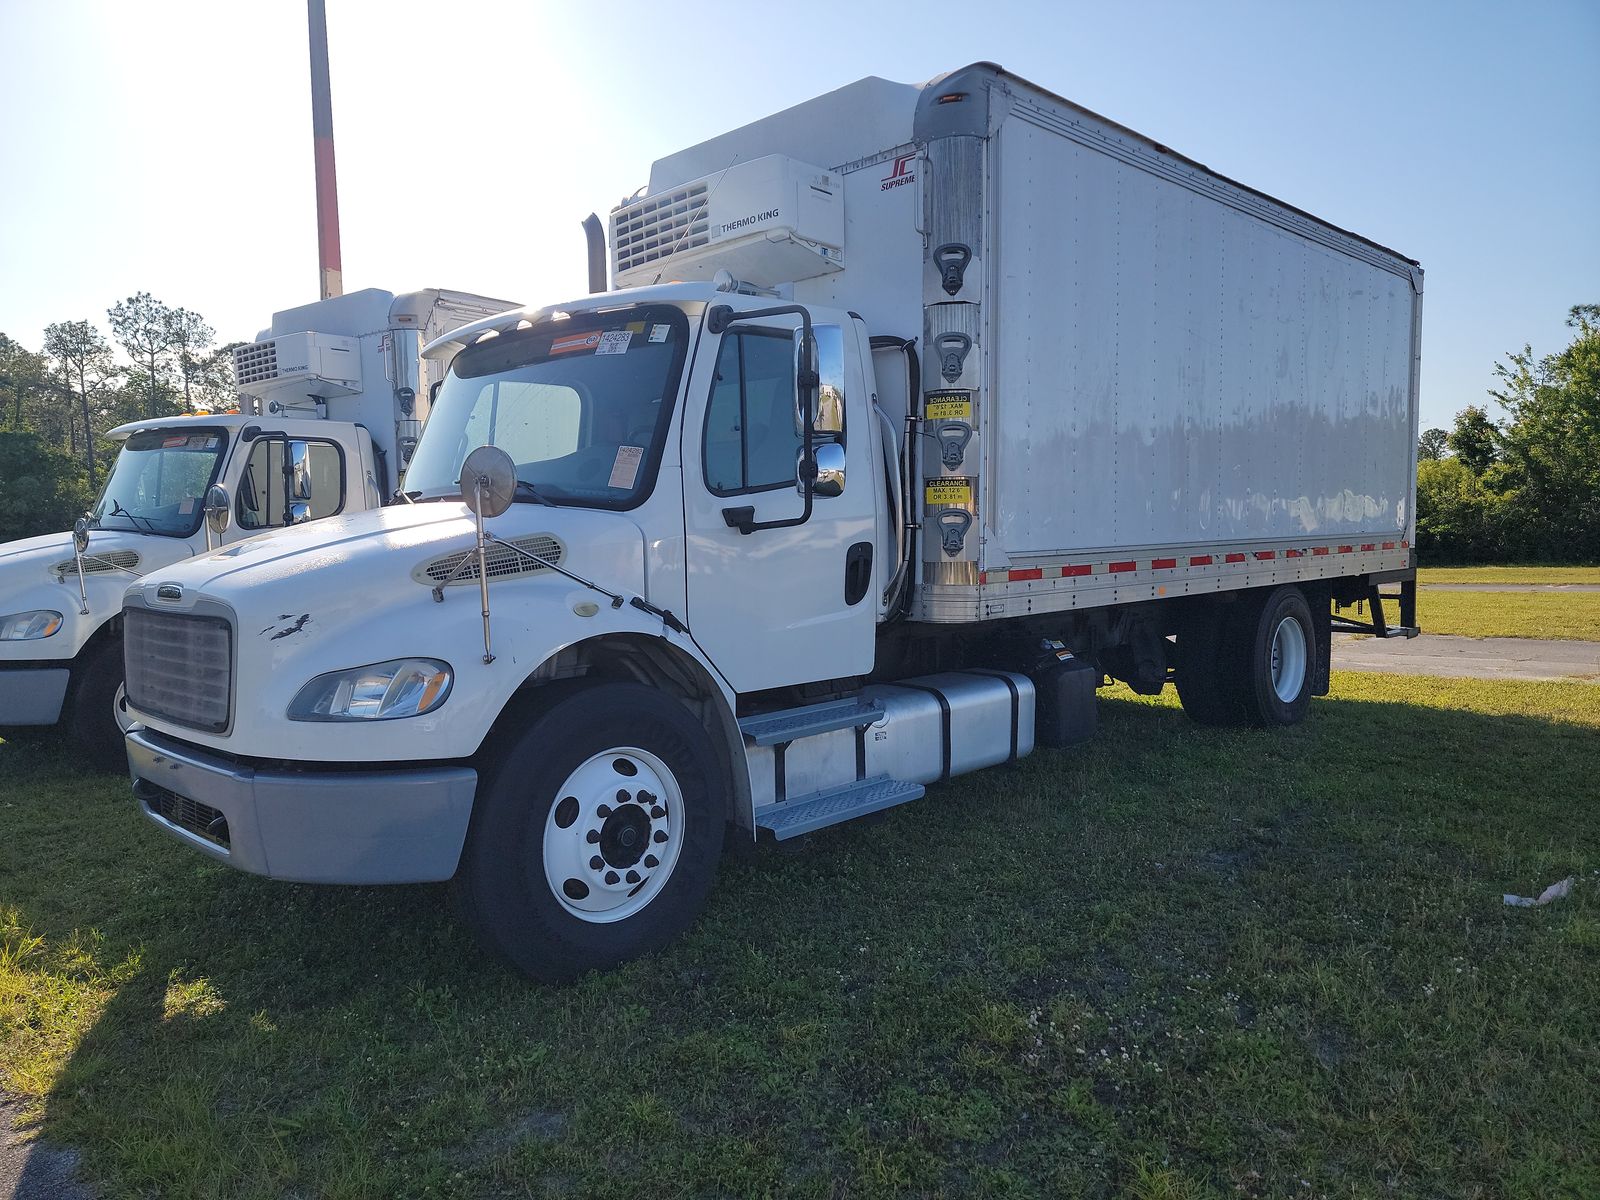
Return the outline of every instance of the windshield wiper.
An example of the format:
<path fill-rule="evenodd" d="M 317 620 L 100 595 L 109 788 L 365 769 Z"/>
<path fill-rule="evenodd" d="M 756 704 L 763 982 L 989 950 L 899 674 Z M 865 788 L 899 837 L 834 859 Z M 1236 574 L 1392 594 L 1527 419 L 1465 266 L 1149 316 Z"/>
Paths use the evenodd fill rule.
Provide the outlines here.
<path fill-rule="evenodd" d="M 122 516 L 136 522 L 142 522 L 144 527 L 151 532 L 156 532 L 157 528 L 154 522 L 148 518 L 132 513 L 121 506 L 119 500 L 113 499 L 109 516 Z"/>
<path fill-rule="evenodd" d="M 531 500 L 544 506 L 557 507 L 554 501 L 540 492 L 535 485 L 525 480 L 518 479 L 513 497 L 514 501 Z"/>

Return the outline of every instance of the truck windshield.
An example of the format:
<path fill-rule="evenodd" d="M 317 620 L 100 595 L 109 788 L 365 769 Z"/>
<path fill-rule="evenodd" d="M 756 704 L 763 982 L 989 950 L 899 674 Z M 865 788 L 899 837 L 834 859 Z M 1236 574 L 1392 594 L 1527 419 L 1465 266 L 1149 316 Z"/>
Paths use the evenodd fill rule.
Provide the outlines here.
<path fill-rule="evenodd" d="M 644 500 L 653 484 L 688 344 L 688 321 L 676 307 L 653 305 L 551 321 L 492 337 L 460 351 L 434 400 L 420 444 L 406 472 L 403 488 L 430 498 L 459 495 L 461 466 L 468 453 L 482 445 L 498 445 L 514 459 L 518 480 L 533 486 L 519 489 L 519 498 L 590 507 L 631 508 Z"/>
<path fill-rule="evenodd" d="M 203 514 L 203 498 L 217 475 L 228 439 L 222 428 L 189 428 L 143 431 L 132 434 L 125 443 L 91 517 L 95 528 L 132 529 L 164 536 L 186 537 L 196 532 Z"/>

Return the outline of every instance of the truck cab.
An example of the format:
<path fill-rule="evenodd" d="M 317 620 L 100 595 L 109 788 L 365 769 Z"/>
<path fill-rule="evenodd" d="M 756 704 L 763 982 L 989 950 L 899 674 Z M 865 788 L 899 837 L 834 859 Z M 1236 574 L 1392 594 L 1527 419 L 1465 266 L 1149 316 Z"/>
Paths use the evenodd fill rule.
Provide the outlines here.
<path fill-rule="evenodd" d="M 71 533 L 51 534 L 0 546 L 0 729 L 62 725 L 94 762 L 111 770 L 125 764 L 121 601 L 129 584 L 206 551 L 294 524 L 380 507 L 393 492 L 396 472 L 411 452 L 427 410 L 428 364 L 420 355 L 422 340 L 446 337 L 450 329 L 509 307 L 510 303 L 435 289 L 406 295 L 370 290 L 278 313 L 270 327 L 235 353 L 239 413 L 155 419 L 123 424 L 102 436 L 122 447 L 96 504 Z"/>

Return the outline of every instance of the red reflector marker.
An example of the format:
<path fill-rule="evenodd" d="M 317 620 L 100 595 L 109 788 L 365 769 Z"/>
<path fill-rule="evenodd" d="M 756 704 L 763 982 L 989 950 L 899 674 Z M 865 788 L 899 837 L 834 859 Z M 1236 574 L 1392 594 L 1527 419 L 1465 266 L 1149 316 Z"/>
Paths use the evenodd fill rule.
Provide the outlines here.
<path fill-rule="evenodd" d="M 1375 544 L 1369 544 L 1362 544 L 1361 549 L 1364 552 L 1370 552 L 1375 550 L 1376 548 Z"/>
<path fill-rule="evenodd" d="M 1113 573 L 1118 573 L 1131 572 L 1136 570 L 1136 563 L 1133 561 L 1122 561 L 1109 563 L 1109 571 Z"/>
<path fill-rule="evenodd" d="M 1170 558 L 1154 559 L 1151 564 L 1153 569 L 1170 569 L 1176 567 L 1176 559 Z"/>
<path fill-rule="evenodd" d="M 1038 580 L 1042 578 L 1042 569 L 1038 568 L 1025 569 L 1009 571 L 1009 581 L 1013 582 L 1018 581 Z"/>
<path fill-rule="evenodd" d="M 1329 554 L 1329 551 L 1327 547 L 1315 547 L 1312 551 L 1313 556 L 1324 556 Z"/>
<path fill-rule="evenodd" d="M 1304 556 L 1304 551 L 1294 549 L 1290 549 L 1285 551 L 1285 556 L 1291 558 L 1295 558 Z"/>
<path fill-rule="evenodd" d="M 1396 543 L 1391 541 L 1382 543 L 1382 548 L 1385 550 L 1392 550 L 1396 548 Z"/>
<path fill-rule="evenodd" d="M 1354 546 L 1350 545 L 1342 545 L 1338 547 L 1338 553 L 1342 554 L 1346 554 L 1354 552 Z"/>
<path fill-rule="evenodd" d="M 1244 553 L 1230 553 L 1225 556 L 1226 563 L 1237 563 L 1246 561 Z"/>
<path fill-rule="evenodd" d="M 1258 551 L 1254 552 L 1254 556 L 1259 560 L 1273 560 L 1276 556 L 1276 551 Z"/>
<path fill-rule="evenodd" d="M 1062 573 L 1063 577 L 1069 577 L 1086 576 L 1092 574 L 1092 566 L 1089 564 L 1070 564 L 1062 567 Z"/>
<path fill-rule="evenodd" d="M 1195 556 L 1189 558 L 1189 566 L 1205 566 L 1212 565 L 1213 559 L 1209 554 L 1202 556 Z"/>

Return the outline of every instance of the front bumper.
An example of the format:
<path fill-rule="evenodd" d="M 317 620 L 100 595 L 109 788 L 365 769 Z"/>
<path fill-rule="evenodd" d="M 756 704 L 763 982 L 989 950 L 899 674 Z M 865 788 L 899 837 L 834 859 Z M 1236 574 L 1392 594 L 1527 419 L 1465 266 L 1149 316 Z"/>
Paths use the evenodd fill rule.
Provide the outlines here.
<path fill-rule="evenodd" d="M 0 665 L 0 727 L 45 726 L 57 724 L 63 709 L 71 673 L 68 667 L 30 667 L 22 668 Z"/>
<path fill-rule="evenodd" d="M 476 789 L 477 771 L 462 767 L 421 767 L 391 771 L 313 772 L 256 769 L 173 740 L 139 727 L 126 736 L 134 797 L 147 818 L 203 853 L 248 872 L 288 881 L 357 884 L 434 882 L 451 878 L 457 867 Z"/>

